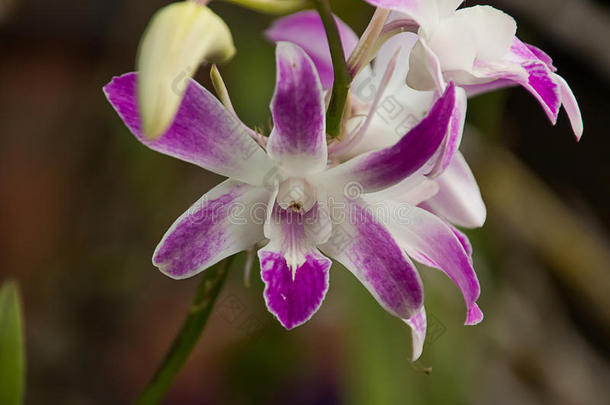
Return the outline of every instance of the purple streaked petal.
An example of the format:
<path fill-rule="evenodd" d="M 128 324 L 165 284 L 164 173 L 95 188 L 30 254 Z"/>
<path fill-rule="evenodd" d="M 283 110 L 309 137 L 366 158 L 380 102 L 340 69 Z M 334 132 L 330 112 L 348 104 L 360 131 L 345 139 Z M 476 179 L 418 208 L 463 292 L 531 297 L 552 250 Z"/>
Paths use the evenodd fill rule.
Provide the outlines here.
<path fill-rule="evenodd" d="M 449 227 L 459 241 L 467 255 L 471 264 L 472 264 L 472 255 L 473 251 L 472 246 L 468 238 L 465 234 L 455 227 L 449 223 L 446 223 L 447 227 Z M 436 263 L 434 262 L 426 256 L 420 254 L 416 259 L 419 263 L 423 264 L 429 267 L 437 267 Z M 423 207 L 419 208 L 427 209 Z"/>
<path fill-rule="evenodd" d="M 333 217 L 333 233 L 328 242 L 320 247 L 321 251 L 340 262 L 359 279 L 380 304 L 388 312 L 402 319 L 406 319 L 416 315 L 423 304 L 423 286 L 416 268 L 396 242 L 386 227 L 376 220 L 361 200 L 345 200 L 346 207 L 345 218 Z"/>
<path fill-rule="evenodd" d="M 568 115 L 575 137 L 579 140 L 583 132 L 583 126 L 581 114 L 576 99 L 566 81 L 560 76 L 555 73 L 557 70 L 549 56 L 541 50 L 532 45 L 526 44 L 515 38 L 511 51 L 513 60 L 519 61 L 529 74 L 528 82 L 529 86 L 516 79 L 516 81 L 521 84 L 537 98 L 542 105 L 553 124 L 556 122 L 559 108 L 563 105 Z M 540 64 L 544 64 L 545 70 L 540 65 Z"/>
<path fill-rule="evenodd" d="M 453 226 L 449 224 L 447 224 L 452 231 L 458 239 L 459 240 L 467 255 L 471 258 L 472 256 L 473 251 L 472 246 L 467 236 L 461 231 Z"/>
<path fill-rule="evenodd" d="M 483 226 L 486 218 L 486 208 L 481 195 L 479 187 L 473 174 L 462 154 L 458 151 L 445 171 L 438 177 L 434 179 L 439 187 L 438 193 L 424 202 L 423 207 L 452 223 L 461 226 L 469 228 L 475 228 Z"/>
<path fill-rule="evenodd" d="M 189 81 L 184 97 L 173 122 L 165 133 L 160 138 L 153 140 L 146 138 L 141 131 L 141 120 L 137 105 L 137 73 L 128 73 L 117 77 L 104 87 L 107 98 L 127 126 L 140 142 L 158 152 L 192 163 L 216 173 L 252 184 L 260 184 L 265 175 L 272 167 L 272 163 L 264 151 L 245 131 L 238 120 L 210 93 L 193 80 Z"/>
<path fill-rule="evenodd" d="M 305 262 L 297 268 L 295 273 L 287 264 L 284 255 L 280 253 L 261 249 L 259 256 L 261 267 L 261 276 L 266 286 L 264 292 L 265 301 L 270 312 L 275 315 L 283 326 L 287 329 L 291 329 L 304 323 L 312 317 L 315 312 L 319 309 L 328 289 L 329 281 L 329 269 L 332 261 L 318 253 L 311 253 L 307 254 Z"/>
<path fill-rule="evenodd" d="M 327 149 L 325 127 L 325 106 L 322 88 L 314 65 L 311 60 L 303 50 L 296 45 L 288 42 L 278 42 L 277 47 L 277 76 L 275 92 L 271 104 L 274 126 L 267 145 L 269 156 L 279 163 L 281 167 L 289 173 L 300 176 L 307 172 L 320 171 L 326 167 L 327 157 Z"/>
<path fill-rule="evenodd" d="M 563 105 L 569 117 L 573 131 L 578 140 L 581 136 L 583 129 L 581 113 L 575 98 L 569 87 L 563 78 L 555 73 L 556 69 L 550 57 L 541 50 L 531 45 L 523 43 L 515 37 L 509 53 L 502 59 L 502 64 L 489 66 L 484 63 L 475 62 L 475 76 L 493 79 L 490 83 L 478 84 L 466 87 L 469 96 L 507 86 L 513 83 L 519 84 L 531 93 L 539 102 L 552 123 L 556 123 L 560 107 Z"/>
<path fill-rule="evenodd" d="M 451 115 L 451 120 L 447 134 L 440 150 L 438 159 L 435 165 L 427 175 L 430 177 L 436 177 L 445 171 L 450 164 L 458 150 L 462 137 L 466 118 L 467 100 L 466 93 L 463 89 L 458 87 L 456 90 L 456 96 L 455 105 Z"/>
<path fill-rule="evenodd" d="M 463 86 L 467 93 L 468 97 L 472 97 L 492 91 L 520 85 L 530 92 L 539 102 L 552 123 L 556 122 L 558 112 L 561 105 L 556 83 L 551 79 L 550 72 L 544 63 L 535 61 L 524 65 L 517 74 L 514 67 L 509 68 L 505 71 L 496 71 L 488 76 L 498 77 L 502 78 L 479 84 L 471 84 Z"/>
<path fill-rule="evenodd" d="M 466 251 L 461 241 L 450 227 L 442 220 L 424 209 L 413 207 L 410 211 L 408 220 L 400 219 L 389 221 L 389 227 L 407 253 L 417 261 L 442 270 L 460 289 L 464 297 L 468 313 L 467 314 L 466 324 L 471 325 L 482 319 L 482 314 L 476 303 L 480 293 L 480 286 L 469 255 Z M 398 212 L 399 207 L 395 207 L 389 202 L 389 209 Z"/>
<path fill-rule="evenodd" d="M 561 104 L 560 88 L 553 79 L 547 66 L 543 62 L 537 61 L 532 61 L 521 66 L 527 71 L 527 82 L 523 80 L 519 80 L 520 84 L 528 90 L 541 104 L 551 122 L 555 125 Z"/>
<path fill-rule="evenodd" d="M 479 323 L 483 320 L 484 316 L 484 315 L 479 306 L 476 303 L 469 308 L 468 307 L 467 314 L 465 324 L 466 325 L 475 325 Z"/>
<path fill-rule="evenodd" d="M 375 192 L 398 183 L 421 168 L 435 153 L 441 145 L 449 128 L 456 100 L 456 92 L 454 84 L 450 84 L 444 94 L 434 105 L 426 117 L 393 146 L 361 155 L 327 171 L 324 177 L 342 183 L 357 182 L 364 192 Z"/>
<path fill-rule="evenodd" d="M 503 59 L 503 63 L 490 65 L 482 61 L 476 60 L 474 64 L 474 71 L 476 76 L 492 79 L 506 79 L 511 80 L 521 85 L 533 95 L 540 103 L 551 122 L 556 123 L 558 113 L 561 106 L 560 91 L 559 87 L 553 79 L 553 74 L 545 62 L 538 59 L 534 53 L 522 42 L 515 36 L 513 42 L 508 53 Z"/>
<path fill-rule="evenodd" d="M 291 42 L 301 47 L 312 59 L 318 71 L 322 84 L 325 89 L 330 89 L 334 80 L 333 73 L 333 67 L 325 31 L 321 20 L 317 12 L 313 11 L 304 11 L 275 20 L 272 25 L 265 33 L 266 37 L 274 42 L 286 41 Z M 351 53 L 358 42 L 358 38 L 351 28 L 337 17 L 335 17 L 344 52 L 347 58 Z"/>
<path fill-rule="evenodd" d="M 412 334 L 412 361 L 415 362 L 421 355 L 423 351 L 424 341 L 425 341 L 427 324 L 426 312 L 423 305 L 418 312 L 410 318 L 404 320 L 407 325 L 411 328 Z"/>
<path fill-rule="evenodd" d="M 393 200 L 403 204 L 415 206 L 423 203 L 431 198 L 438 193 L 439 187 L 435 180 L 431 180 L 421 174 L 417 173 L 408 177 L 401 182 L 393 186 L 378 192 L 366 194 L 362 196 L 368 204 L 383 206 L 386 200 Z"/>
<path fill-rule="evenodd" d="M 165 274 L 173 278 L 180 279 L 190 277 L 206 269 L 226 257 L 251 247 L 256 243 L 264 239 L 263 230 L 264 217 L 254 221 L 250 208 L 258 204 L 263 204 L 267 202 L 269 192 L 261 187 L 255 187 L 233 180 L 226 180 L 207 193 L 179 218 L 174 223 L 166 233 L 154 252 L 153 263 Z"/>
<path fill-rule="evenodd" d="M 528 44 L 524 43 L 524 44 L 532 54 L 534 54 L 536 58 L 545 63 L 551 72 L 555 72 L 558 70 L 557 69 L 553 64 L 552 58 L 547 54 L 539 48 L 533 45 Z"/>

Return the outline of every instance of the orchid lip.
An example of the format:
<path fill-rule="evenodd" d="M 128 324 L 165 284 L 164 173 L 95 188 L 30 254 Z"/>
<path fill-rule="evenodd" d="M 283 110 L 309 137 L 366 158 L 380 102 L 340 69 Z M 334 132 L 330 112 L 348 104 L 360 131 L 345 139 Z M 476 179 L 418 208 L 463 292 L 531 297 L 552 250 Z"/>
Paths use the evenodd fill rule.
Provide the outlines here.
<path fill-rule="evenodd" d="M 281 182 L 279 186 L 278 195 L 276 199 L 277 202 L 280 207 L 285 210 L 292 211 L 304 214 L 311 210 L 317 200 L 315 187 L 304 179 L 291 177 Z"/>

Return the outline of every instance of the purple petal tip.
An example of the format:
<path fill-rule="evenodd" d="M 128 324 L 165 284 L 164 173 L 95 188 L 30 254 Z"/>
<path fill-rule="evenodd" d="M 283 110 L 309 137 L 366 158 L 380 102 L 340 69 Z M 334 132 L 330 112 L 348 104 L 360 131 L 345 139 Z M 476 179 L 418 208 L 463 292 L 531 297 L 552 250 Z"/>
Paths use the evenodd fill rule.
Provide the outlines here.
<path fill-rule="evenodd" d="M 465 325 L 475 325 L 481 322 L 482 321 L 484 316 L 483 313 L 477 304 L 476 303 L 468 309 L 466 318 Z"/>
<path fill-rule="evenodd" d="M 320 307 L 328 290 L 329 278 L 328 272 L 332 261 L 319 254 L 308 254 L 306 262 L 299 267 L 293 275 L 292 270 L 288 267 L 285 259 L 282 254 L 268 251 L 259 251 L 259 257 L 261 265 L 261 276 L 266 285 L 264 292 L 265 301 L 270 312 L 275 315 L 285 329 L 290 330 L 307 322 Z"/>

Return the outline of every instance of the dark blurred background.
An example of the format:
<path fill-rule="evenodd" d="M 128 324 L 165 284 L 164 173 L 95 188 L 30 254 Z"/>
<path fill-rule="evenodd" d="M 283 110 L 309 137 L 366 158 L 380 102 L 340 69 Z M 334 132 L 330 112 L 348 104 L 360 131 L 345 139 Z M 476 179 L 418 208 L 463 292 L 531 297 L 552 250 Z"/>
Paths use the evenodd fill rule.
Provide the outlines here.
<path fill-rule="evenodd" d="M 337 266 L 331 273 L 331 288 L 323 307 L 308 324 L 286 333 L 265 309 L 260 279 L 254 269 L 250 288 L 244 287 L 241 256 L 232 271 L 202 339 L 164 403 L 169 404 L 550 404 L 607 404 L 610 399 L 610 189 L 609 151 L 610 145 L 610 4 L 597 0 L 498 0 L 491 3 L 517 18 L 520 38 L 547 51 L 571 86 L 582 108 L 586 131 L 580 144 L 574 140 L 564 113 L 553 128 L 536 101 L 521 89 L 509 89 L 473 99 L 469 104 L 469 126 L 463 148 L 477 175 L 490 212 L 484 229 L 469 232 L 475 248 L 475 263 L 482 287 L 481 306 L 487 318 L 477 327 L 463 327 L 465 311 L 459 290 L 438 271 L 423 268 L 430 331 L 422 359 L 411 365 L 409 329 L 384 312 L 350 273 Z M 0 279 L 17 278 L 24 297 L 28 356 L 27 404 L 121 404 L 131 402 L 155 370 L 181 323 L 198 280 L 172 281 L 150 265 L 153 248 L 175 218 L 222 178 L 144 148 L 131 136 L 105 99 L 101 87 L 114 76 L 133 69 L 138 41 L 151 15 L 166 1 L 0 0 L 0 179 L 1 257 Z M 275 72 L 272 46 L 261 38 L 273 18 L 216 1 L 211 6 L 230 25 L 239 54 L 221 69 L 237 111 L 247 124 L 267 127 Z M 361 34 L 373 9 L 360 0 L 333 0 L 334 11 Z M 196 77 L 209 88 L 208 69 L 203 67 Z"/>

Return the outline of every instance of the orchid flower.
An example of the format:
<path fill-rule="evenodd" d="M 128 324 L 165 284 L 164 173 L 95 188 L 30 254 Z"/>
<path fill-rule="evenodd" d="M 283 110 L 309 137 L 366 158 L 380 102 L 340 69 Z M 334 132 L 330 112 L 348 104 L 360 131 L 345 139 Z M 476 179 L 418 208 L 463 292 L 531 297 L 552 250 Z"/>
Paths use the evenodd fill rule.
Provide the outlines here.
<path fill-rule="evenodd" d="M 204 88 L 190 80 L 173 123 L 160 138 L 152 140 L 143 135 L 137 100 L 137 73 L 129 73 L 113 79 L 104 89 L 108 99 L 135 137 L 149 148 L 194 164 L 229 178 L 204 195 L 171 226 L 155 250 L 152 261 L 164 274 L 177 279 L 191 277 L 227 257 L 265 241 L 269 242 L 258 251 L 267 308 L 289 330 L 306 322 L 320 307 L 328 288 L 331 258 L 337 260 L 355 275 L 388 312 L 402 319 L 413 329 L 414 359 L 421 353 L 425 331 L 422 282 L 414 265 L 392 229 L 372 214 L 370 205 L 361 194 L 385 190 L 414 176 L 434 159 L 445 138 L 457 97 L 454 85 L 450 85 L 422 121 L 392 146 L 363 154 L 342 164 L 329 166 L 325 129 L 325 109 L 323 88 L 314 63 L 299 46 L 281 41 L 276 47 L 277 79 L 271 109 L 274 126 L 264 148 L 252 138 L 238 119 Z M 478 322 L 482 316 L 476 304 L 480 289 L 470 262 L 469 250 L 445 222 L 423 209 L 411 207 L 405 225 L 410 231 L 411 254 L 440 266 L 460 285 L 467 289 L 468 323 Z M 356 186 L 358 193 L 348 191 Z"/>
<path fill-rule="evenodd" d="M 384 44 L 378 52 L 373 66 L 365 66 L 355 78 L 350 92 L 351 108 L 346 114 L 347 137 L 338 144 L 331 145 L 329 149 L 330 158 L 340 161 L 371 151 L 391 146 L 405 133 L 417 124 L 427 113 L 438 96 L 437 91 L 417 91 L 407 86 L 404 81 L 409 69 L 410 52 L 417 39 L 415 34 L 407 32 L 396 35 Z M 445 160 L 433 175 L 440 174 L 434 180 L 437 191 L 422 206 L 454 224 L 471 228 L 482 226 L 486 218 L 486 211 L 479 188 L 469 167 L 457 149 L 461 138 L 466 110 L 466 98 L 464 92 L 457 89 L 457 102 L 454 108 L 451 130 L 445 146 Z M 266 37 L 275 42 L 288 41 L 298 44 L 311 56 L 323 80 L 324 88 L 332 88 L 333 67 L 324 29 L 319 16 L 310 10 L 277 19 L 265 33 Z M 359 38 L 347 24 L 335 17 L 346 57 L 352 52 Z M 421 182 L 431 183 L 431 176 L 420 176 Z M 430 184 L 421 186 L 430 189 Z M 400 194 L 392 193 L 394 197 Z"/>
<path fill-rule="evenodd" d="M 391 230 L 396 234 L 401 248 L 417 261 L 444 270 L 461 289 L 469 310 L 467 324 L 477 324 L 483 317 L 475 303 L 479 293 L 479 287 L 470 258 L 471 250 L 467 237 L 448 223 L 469 227 L 481 227 L 487 214 L 476 180 L 466 162 L 457 149 L 462 134 L 466 103 L 465 93 L 458 89 L 444 148 L 446 159 L 437 176 L 431 176 L 431 166 L 425 166 L 405 180 L 390 188 L 362 196 L 371 204 L 393 205 L 406 204 L 419 207 L 409 212 L 413 219 L 408 227 L 397 220 L 389 220 Z M 328 155 L 340 161 L 394 145 L 400 139 L 400 135 L 420 123 L 439 96 L 435 91 L 416 91 L 405 85 L 404 78 L 408 71 L 409 54 L 417 36 L 412 33 L 403 33 L 389 40 L 380 50 L 372 67 L 366 65 L 355 78 L 351 94 L 352 111 L 346 114 L 348 133 L 347 139 L 330 146 Z M 290 41 L 304 46 L 308 53 L 314 56 L 317 69 L 327 77 L 327 88 L 332 87 L 332 63 L 321 21 L 316 15 L 310 12 L 302 12 L 277 20 L 265 34 L 272 41 Z M 337 19 L 338 25 L 346 56 L 359 40 L 347 25 Z M 430 261 L 429 253 L 439 254 L 440 250 L 445 251 Z M 356 135 L 352 139 L 349 134 L 351 128 Z M 347 149 L 341 146 L 345 143 L 352 144 Z M 429 239 L 420 239 L 423 234 L 429 235 Z"/>
<path fill-rule="evenodd" d="M 574 133 L 579 140 L 583 131 L 581 114 L 576 100 L 569 86 L 563 78 L 557 74 L 550 57 L 540 49 L 522 42 L 515 36 L 517 25 L 512 17 L 490 6 L 477 6 L 458 9 L 463 0 L 365 0 L 372 5 L 393 10 L 394 14 L 390 18 L 394 24 L 417 27 L 418 40 L 411 53 L 407 82 L 413 89 L 424 90 L 442 88 L 445 81 L 451 81 L 465 88 L 470 96 L 499 88 L 517 84 L 528 90 L 540 103 L 551 122 L 555 124 L 562 104 L 568 115 Z"/>

